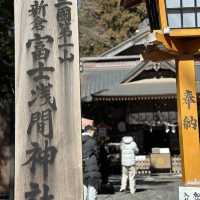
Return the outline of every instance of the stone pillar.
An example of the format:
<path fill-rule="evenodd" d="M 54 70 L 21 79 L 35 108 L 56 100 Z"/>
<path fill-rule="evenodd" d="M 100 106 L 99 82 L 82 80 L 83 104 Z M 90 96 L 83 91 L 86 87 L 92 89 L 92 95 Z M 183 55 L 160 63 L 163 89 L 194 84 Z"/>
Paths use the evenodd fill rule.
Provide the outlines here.
<path fill-rule="evenodd" d="M 80 95 L 78 28 L 77 2 L 70 0 L 15 0 L 15 67 L 16 101 L 16 121 L 15 170 L 15 200 L 29 199 L 60 200 L 82 200 L 82 169 L 81 146 L 81 128 Z"/>

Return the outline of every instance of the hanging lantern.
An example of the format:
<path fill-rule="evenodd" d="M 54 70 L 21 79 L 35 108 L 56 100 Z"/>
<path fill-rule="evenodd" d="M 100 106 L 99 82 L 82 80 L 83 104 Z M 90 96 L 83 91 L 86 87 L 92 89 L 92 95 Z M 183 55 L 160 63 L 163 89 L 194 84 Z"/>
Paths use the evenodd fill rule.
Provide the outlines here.
<path fill-rule="evenodd" d="M 200 26 L 200 0 L 166 0 L 166 11 L 167 15 L 168 25 L 170 28 L 199 28 Z"/>
<path fill-rule="evenodd" d="M 200 26 L 200 0 L 146 0 L 148 13 L 149 17 L 150 23 L 152 30 L 161 30 L 166 34 L 170 34 L 168 35 L 176 37 L 183 36 L 199 36 Z"/>

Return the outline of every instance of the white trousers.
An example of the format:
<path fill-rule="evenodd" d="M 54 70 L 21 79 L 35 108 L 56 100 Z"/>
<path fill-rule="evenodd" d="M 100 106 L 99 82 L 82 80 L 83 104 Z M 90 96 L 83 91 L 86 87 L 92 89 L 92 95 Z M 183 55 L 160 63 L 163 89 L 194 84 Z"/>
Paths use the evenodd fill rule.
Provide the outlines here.
<path fill-rule="evenodd" d="M 136 171 L 135 166 L 129 166 L 131 167 L 126 166 L 122 166 L 122 174 L 121 185 L 121 189 L 119 190 L 126 190 L 127 186 L 127 182 L 129 178 L 129 185 L 130 191 L 132 194 L 135 193 L 135 179 Z"/>
<path fill-rule="evenodd" d="M 84 200 L 96 200 L 97 196 L 97 189 L 96 191 L 95 187 L 89 185 L 89 186 L 84 185 Z"/>

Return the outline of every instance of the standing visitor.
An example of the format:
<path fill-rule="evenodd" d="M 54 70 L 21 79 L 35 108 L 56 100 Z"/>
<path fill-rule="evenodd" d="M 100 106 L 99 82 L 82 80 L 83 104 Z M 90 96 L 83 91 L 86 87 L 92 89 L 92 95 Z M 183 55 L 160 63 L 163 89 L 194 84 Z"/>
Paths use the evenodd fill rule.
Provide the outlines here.
<path fill-rule="evenodd" d="M 124 138 L 123 136 L 120 146 L 121 152 L 121 156 L 122 174 L 121 185 L 120 192 L 125 191 L 127 186 L 127 182 L 129 178 L 129 183 L 130 193 L 134 194 L 136 189 L 135 188 L 135 177 L 136 173 L 135 162 L 135 154 L 139 152 L 139 150 L 136 143 L 134 142 L 133 137 L 129 136 L 125 136 Z"/>
<path fill-rule="evenodd" d="M 83 172 L 84 192 L 84 200 L 96 200 L 98 187 L 100 182 L 100 175 L 97 158 L 98 156 L 97 146 L 96 141 L 94 138 L 95 128 L 89 125 L 85 127 L 85 131 L 82 135 L 83 155 Z"/>

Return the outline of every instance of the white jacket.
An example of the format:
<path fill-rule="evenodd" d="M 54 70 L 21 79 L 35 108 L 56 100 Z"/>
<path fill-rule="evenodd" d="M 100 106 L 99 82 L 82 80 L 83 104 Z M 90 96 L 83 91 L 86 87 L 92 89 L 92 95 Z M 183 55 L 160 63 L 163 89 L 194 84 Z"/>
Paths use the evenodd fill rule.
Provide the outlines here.
<path fill-rule="evenodd" d="M 139 152 L 139 150 L 136 143 L 134 142 L 132 137 L 128 136 L 127 137 L 123 137 L 121 143 L 120 147 L 121 151 L 121 164 L 124 166 L 131 166 L 135 165 L 135 154 Z"/>

